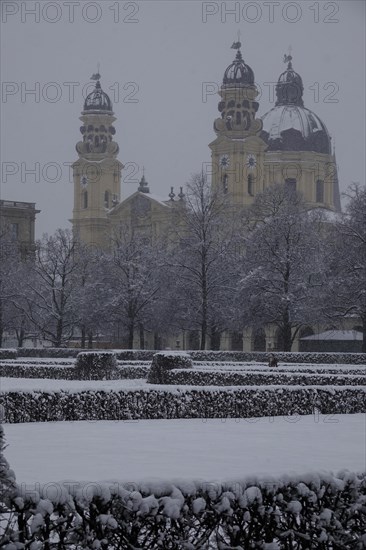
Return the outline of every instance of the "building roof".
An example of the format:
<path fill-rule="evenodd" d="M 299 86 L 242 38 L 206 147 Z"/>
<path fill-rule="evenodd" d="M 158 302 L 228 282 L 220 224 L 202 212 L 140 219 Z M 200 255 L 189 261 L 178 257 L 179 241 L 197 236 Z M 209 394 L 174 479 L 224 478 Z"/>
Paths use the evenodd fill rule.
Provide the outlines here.
<path fill-rule="evenodd" d="M 358 341 L 362 341 L 363 337 L 362 333 L 358 331 L 352 330 L 329 330 L 321 333 L 301 338 L 300 340 L 311 341 L 311 340 L 322 341 L 353 341 L 357 340 Z"/>

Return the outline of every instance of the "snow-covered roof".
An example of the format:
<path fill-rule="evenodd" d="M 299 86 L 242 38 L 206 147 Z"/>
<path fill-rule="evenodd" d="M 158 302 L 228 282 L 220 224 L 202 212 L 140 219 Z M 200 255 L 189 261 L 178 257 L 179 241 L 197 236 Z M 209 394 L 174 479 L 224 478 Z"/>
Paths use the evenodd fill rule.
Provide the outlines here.
<path fill-rule="evenodd" d="M 301 338 L 301 340 L 328 340 L 343 341 L 350 340 L 348 341 L 357 340 L 362 341 L 363 337 L 362 333 L 354 330 L 330 330 L 317 334 Z"/>

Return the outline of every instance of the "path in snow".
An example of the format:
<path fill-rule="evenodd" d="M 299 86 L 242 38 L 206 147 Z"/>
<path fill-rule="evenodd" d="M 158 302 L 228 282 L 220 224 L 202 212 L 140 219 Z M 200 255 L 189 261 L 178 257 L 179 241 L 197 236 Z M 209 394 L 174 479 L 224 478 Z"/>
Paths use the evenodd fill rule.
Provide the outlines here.
<path fill-rule="evenodd" d="M 113 480 L 130 482 L 185 479 L 208 480 L 223 480 L 243 478 L 253 474 L 264 476 L 268 475 L 295 474 L 323 470 L 335 472 L 344 468 L 354 471 L 366 470 L 365 442 L 366 418 L 364 414 L 351 415 L 332 415 L 243 419 L 216 419 L 115 421 L 8 424 L 4 425 L 7 446 L 5 455 L 16 474 L 17 482 L 48 482 L 62 480 L 92 481 Z"/>

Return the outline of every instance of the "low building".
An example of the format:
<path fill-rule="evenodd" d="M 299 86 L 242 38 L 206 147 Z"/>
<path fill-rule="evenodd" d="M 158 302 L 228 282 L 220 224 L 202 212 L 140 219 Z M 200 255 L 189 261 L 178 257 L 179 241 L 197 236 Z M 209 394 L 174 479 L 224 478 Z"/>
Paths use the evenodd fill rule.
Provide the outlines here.
<path fill-rule="evenodd" d="M 36 215 L 41 211 L 36 209 L 35 203 L 5 200 L 0 200 L 0 236 L 2 240 L 10 244 L 17 243 L 21 251 L 25 253 L 34 249 L 35 237 L 35 221 Z"/>

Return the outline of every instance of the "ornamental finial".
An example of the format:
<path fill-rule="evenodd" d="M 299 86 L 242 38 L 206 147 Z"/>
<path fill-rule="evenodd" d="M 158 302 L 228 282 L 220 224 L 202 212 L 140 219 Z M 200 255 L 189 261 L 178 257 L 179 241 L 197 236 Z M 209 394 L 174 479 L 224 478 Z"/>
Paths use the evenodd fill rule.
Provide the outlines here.
<path fill-rule="evenodd" d="M 288 54 L 284 54 L 283 62 L 286 63 L 288 63 L 288 69 L 292 68 L 291 62 L 292 60 L 292 54 L 291 56 L 292 51 L 292 47 L 291 44 L 288 48 Z"/>
<path fill-rule="evenodd" d="M 235 49 L 239 50 L 240 49 L 242 45 L 240 40 L 241 34 L 239 29 L 238 32 L 238 38 L 236 42 L 234 41 L 231 47 L 231 49 Z"/>
<path fill-rule="evenodd" d="M 90 79 L 92 80 L 99 81 L 101 77 L 100 72 L 100 64 L 98 61 L 97 66 L 97 73 L 94 73 L 91 77 Z"/>

